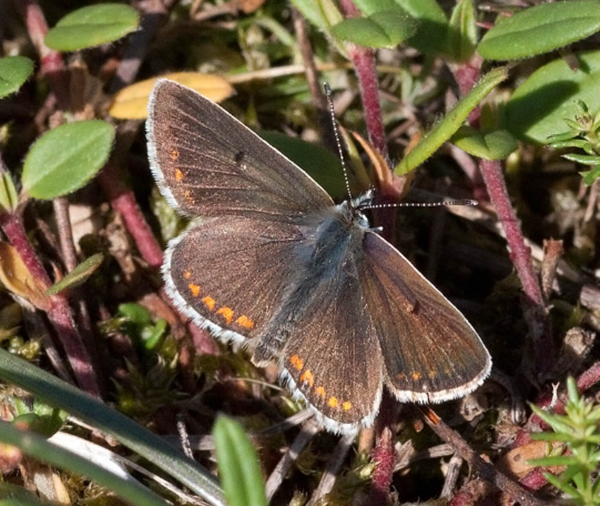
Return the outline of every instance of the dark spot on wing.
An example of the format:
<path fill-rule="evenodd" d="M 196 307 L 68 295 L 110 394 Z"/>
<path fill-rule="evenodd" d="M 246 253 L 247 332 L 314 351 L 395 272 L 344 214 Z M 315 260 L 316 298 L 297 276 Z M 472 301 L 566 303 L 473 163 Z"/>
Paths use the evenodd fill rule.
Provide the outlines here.
<path fill-rule="evenodd" d="M 243 163 L 245 156 L 245 152 L 243 151 L 238 151 L 235 155 L 234 161 L 235 159 L 236 164 L 240 165 Z"/>

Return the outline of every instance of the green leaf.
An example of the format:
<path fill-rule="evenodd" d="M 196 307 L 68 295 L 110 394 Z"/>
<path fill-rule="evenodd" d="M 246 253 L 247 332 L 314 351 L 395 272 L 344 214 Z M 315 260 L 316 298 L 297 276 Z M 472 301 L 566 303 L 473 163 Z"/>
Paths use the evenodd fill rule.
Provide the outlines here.
<path fill-rule="evenodd" d="M 33 61 L 28 58 L 21 56 L 8 57 L 0 58 L 0 99 L 17 91 L 30 76 L 34 69 Z"/>
<path fill-rule="evenodd" d="M 598 166 L 588 171 L 583 171 L 579 173 L 582 177 L 585 185 L 588 186 L 592 185 L 599 177 L 600 179 L 600 166 Z"/>
<path fill-rule="evenodd" d="M 150 313 L 145 307 L 135 303 L 124 303 L 119 305 L 118 312 L 122 315 L 128 318 L 133 324 L 140 326 L 144 326 L 149 324 L 152 322 Z"/>
<path fill-rule="evenodd" d="M 115 41 L 136 29 L 140 23 L 138 11 L 127 5 L 112 3 L 106 3 L 81 8 L 72 12 L 60 20 L 48 33 L 45 38 L 45 44 L 52 49 L 59 51 L 72 51 L 84 49 Z"/>
<path fill-rule="evenodd" d="M 505 109 L 504 127 L 519 139 L 530 143 L 547 144 L 552 141 L 551 136 L 564 132 L 566 120 L 573 118 L 581 112 L 577 101 L 584 100 L 592 111 L 600 111 L 600 51 L 596 50 L 574 54 L 580 69 L 573 71 L 564 59 L 557 59 L 538 69 L 514 92 Z"/>
<path fill-rule="evenodd" d="M 160 318 L 154 326 L 148 326 L 143 329 L 141 334 L 143 345 L 146 350 L 151 351 L 155 349 L 160 343 L 162 338 L 167 330 L 168 324 L 166 320 Z"/>
<path fill-rule="evenodd" d="M 493 60 L 508 60 L 524 58 L 551 51 L 585 38 L 600 30 L 600 0 L 581 0 L 546 3 L 518 12 L 495 26 L 485 35 L 479 45 L 478 50 L 482 57 Z"/>
<path fill-rule="evenodd" d="M 573 140 L 561 141 L 558 142 L 554 141 L 550 144 L 551 147 L 556 149 L 573 148 L 579 148 L 587 152 L 588 154 L 593 155 L 595 154 L 592 143 L 589 141 L 582 139 L 571 139 Z"/>
<path fill-rule="evenodd" d="M 516 150 L 518 146 L 516 140 L 510 133 L 505 130 L 497 130 L 490 132 L 484 133 L 470 126 L 462 126 L 450 140 L 454 144 L 461 149 L 474 156 L 488 160 L 497 160 L 506 158 L 511 153 Z"/>
<path fill-rule="evenodd" d="M 576 489 L 570 485 L 564 482 L 552 474 L 550 473 L 542 473 L 548 482 L 563 491 L 567 493 L 573 497 L 580 497 L 580 495 Z"/>
<path fill-rule="evenodd" d="M 532 465 L 537 467 L 558 466 L 565 466 L 576 465 L 580 462 L 574 457 L 566 456 L 551 456 L 549 457 L 545 457 L 528 460 L 528 463 Z"/>
<path fill-rule="evenodd" d="M 88 258 L 80 264 L 76 266 L 74 270 L 69 273 L 60 281 L 51 286 L 46 292 L 46 295 L 50 296 L 60 292 L 83 284 L 101 265 L 104 260 L 104 255 L 100 253 L 97 253 Z"/>
<path fill-rule="evenodd" d="M 448 47 L 447 52 L 451 54 L 455 62 L 465 62 L 469 61 L 475 52 L 478 38 L 478 32 L 476 23 L 475 12 L 472 0 L 460 0 L 454 8 L 449 24 L 448 31 Z"/>
<path fill-rule="evenodd" d="M 290 137 L 280 132 L 268 131 L 262 131 L 258 133 L 262 138 L 297 164 L 313 178 L 334 198 L 347 196 L 344 181 L 344 175 L 342 166 L 338 156 L 320 145 L 307 142 L 301 139 Z"/>
<path fill-rule="evenodd" d="M 332 27 L 331 31 L 334 36 L 345 41 L 354 43 L 362 46 L 376 48 L 393 48 L 404 41 L 415 33 L 417 28 L 417 22 L 405 13 L 401 13 L 396 10 L 384 11 L 375 13 L 366 18 L 362 17 L 349 18 Z"/>
<path fill-rule="evenodd" d="M 217 460 L 221 482 L 223 487 L 228 506 L 267 506 L 264 484 L 257 455 L 255 450 L 240 424 L 233 420 L 224 416 L 219 416 L 214 424 L 213 435 L 215 443 Z"/>
<path fill-rule="evenodd" d="M 369 16 L 377 12 L 393 10 L 398 8 L 409 15 L 418 22 L 418 27 L 414 36 L 407 40 L 407 44 L 418 49 L 422 52 L 428 54 L 444 53 L 447 49 L 447 37 L 448 21 L 444 12 L 435 0 L 355 0 L 355 3 L 363 13 Z"/>
<path fill-rule="evenodd" d="M 95 176 L 104 165 L 108 159 L 115 135 L 113 127 L 104 121 L 96 120 L 90 120 L 66 124 L 50 131 L 37 140 L 30 150 L 25 161 L 22 177 L 23 188 L 33 197 L 39 199 L 50 199 L 66 195 L 79 189 Z"/>
<path fill-rule="evenodd" d="M 421 164 L 435 152 L 441 145 L 452 137 L 459 129 L 467 118 L 469 114 L 486 95 L 497 85 L 508 77 L 508 69 L 504 67 L 499 67 L 486 74 L 467 96 L 460 100 L 456 106 L 421 140 L 413 150 L 408 153 L 394 171 L 398 175 L 406 174 Z"/>
<path fill-rule="evenodd" d="M 562 155 L 562 157 L 568 160 L 585 165 L 590 165 L 592 166 L 600 164 L 600 156 L 594 155 L 588 155 L 572 153 Z"/>
<path fill-rule="evenodd" d="M 7 171 L 0 174 L 0 206 L 2 211 L 9 213 L 11 213 L 16 210 L 18 203 L 18 195 L 11 176 Z"/>
<path fill-rule="evenodd" d="M 86 394 L 77 388 L 0 348 L 0 379 L 16 385 L 54 406 L 61 408 L 92 426 L 110 435 L 126 447 L 148 460 L 167 474 L 180 482 L 215 506 L 226 506 L 221 491 L 211 474 L 196 462 L 188 458 L 179 450 L 163 439 L 97 399 Z"/>

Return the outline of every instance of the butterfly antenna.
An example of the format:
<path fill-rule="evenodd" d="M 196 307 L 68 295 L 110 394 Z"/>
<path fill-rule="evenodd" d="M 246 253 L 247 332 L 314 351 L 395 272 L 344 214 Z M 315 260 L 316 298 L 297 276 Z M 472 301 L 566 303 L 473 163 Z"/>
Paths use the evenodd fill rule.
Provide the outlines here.
<path fill-rule="evenodd" d="M 474 199 L 446 199 L 438 202 L 407 202 L 384 204 L 368 204 L 360 207 L 361 210 L 372 209 L 392 208 L 407 207 L 414 207 L 429 208 L 436 207 L 459 206 L 474 206 L 478 205 L 478 201 Z"/>
<path fill-rule="evenodd" d="M 340 160 L 343 170 L 344 181 L 349 199 L 352 200 L 353 197 L 351 192 L 350 187 L 347 168 L 345 161 L 341 143 L 336 120 L 334 106 L 331 89 L 328 83 L 324 83 L 324 88 L 331 117 L 332 125 Z"/>

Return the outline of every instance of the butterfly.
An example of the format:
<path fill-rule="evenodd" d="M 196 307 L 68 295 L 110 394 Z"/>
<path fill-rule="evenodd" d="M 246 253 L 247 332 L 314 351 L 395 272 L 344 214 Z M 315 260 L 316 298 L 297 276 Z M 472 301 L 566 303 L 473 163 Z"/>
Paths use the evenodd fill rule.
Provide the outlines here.
<path fill-rule="evenodd" d="M 364 212 L 374 198 L 373 191 L 338 204 L 308 174 L 215 103 L 175 81 L 157 80 L 148 104 L 147 136 L 150 167 L 163 195 L 179 213 L 196 219 L 190 228 L 168 244 L 162 270 L 168 295 L 182 312 L 222 341 L 240 344 L 250 352 L 252 362 L 259 367 L 277 360 L 282 383 L 314 412 L 318 421 L 330 432 L 347 433 L 372 425 L 379 409 L 384 385 L 399 402 L 436 403 L 464 396 L 481 385 L 491 370 L 491 357 L 471 324 L 399 251 L 372 229 Z"/>

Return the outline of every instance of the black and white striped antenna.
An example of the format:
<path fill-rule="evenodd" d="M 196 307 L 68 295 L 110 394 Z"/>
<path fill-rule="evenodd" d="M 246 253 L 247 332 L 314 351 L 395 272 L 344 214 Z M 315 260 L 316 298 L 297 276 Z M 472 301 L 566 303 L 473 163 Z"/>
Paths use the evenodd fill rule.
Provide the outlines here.
<path fill-rule="evenodd" d="M 359 210 L 409 207 L 414 207 L 427 208 L 453 206 L 474 206 L 478 205 L 478 201 L 474 199 L 445 199 L 437 202 L 406 202 L 394 203 L 372 204 L 366 203 L 359 206 Z M 335 138 L 340 160 L 342 166 L 345 185 L 349 199 L 352 200 L 353 198 L 350 187 L 349 178 L 339 134 L 332 96 L 332 91 L 328 83 L 324 82 L 324 87 L 333 128 Z"/>

